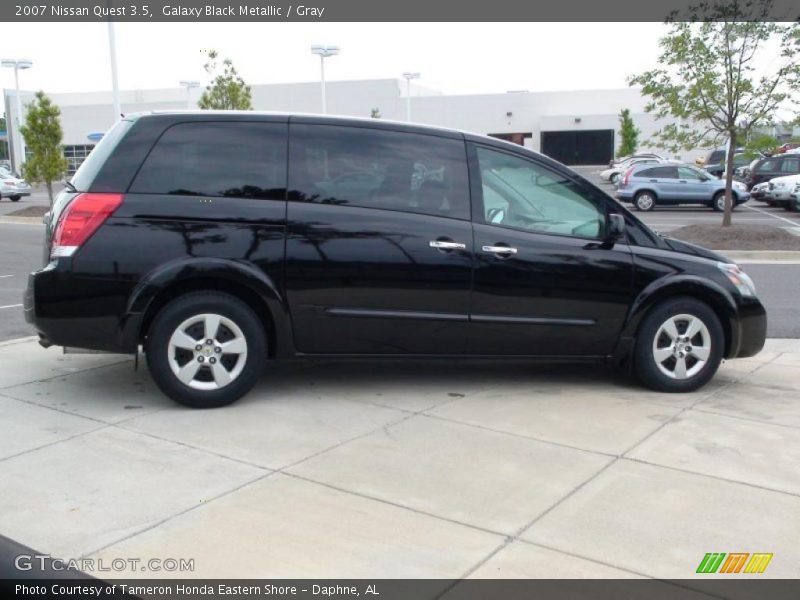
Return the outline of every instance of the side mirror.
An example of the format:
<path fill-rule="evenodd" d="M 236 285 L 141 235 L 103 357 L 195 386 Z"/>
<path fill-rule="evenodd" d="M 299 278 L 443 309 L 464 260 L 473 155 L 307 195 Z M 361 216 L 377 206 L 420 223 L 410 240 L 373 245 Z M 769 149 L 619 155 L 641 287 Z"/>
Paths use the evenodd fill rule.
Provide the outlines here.
<path fill-rule="evenodd" d="M 610 213 L 608 217 L 606 232 L 605 241 L 611 243 L 624 239 L 626 230 L 626 222 L 624 216 L 616 213 Z"/>

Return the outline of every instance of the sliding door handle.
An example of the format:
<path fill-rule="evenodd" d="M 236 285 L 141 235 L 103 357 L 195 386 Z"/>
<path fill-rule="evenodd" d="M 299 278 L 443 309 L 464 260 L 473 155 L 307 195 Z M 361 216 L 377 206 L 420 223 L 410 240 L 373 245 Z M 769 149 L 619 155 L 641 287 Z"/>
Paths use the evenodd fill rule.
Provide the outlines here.
<path fill-rule="evenodd" d="M 433 240 L 429 242 L 429 247 L 445 250 L 454 250 L 458 249 L 462 250 L 466 249 L 466 245 L 464 243 L 460 243 L 452 241 L 437 240 Z"/>

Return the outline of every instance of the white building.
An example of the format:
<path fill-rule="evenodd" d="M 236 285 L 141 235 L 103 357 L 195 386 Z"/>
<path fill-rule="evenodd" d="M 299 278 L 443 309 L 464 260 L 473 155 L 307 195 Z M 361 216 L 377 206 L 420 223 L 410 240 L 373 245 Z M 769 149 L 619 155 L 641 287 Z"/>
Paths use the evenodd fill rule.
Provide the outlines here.
<path fill-rule="evenodd" d="M 640 130 L 640 151 L 654 150 L 646 142 L 660 126 L 644 109 L 645 101 L 636 88 L 560 92 L 539 92 L 513 91 L 505 93 L 473 95 L 446 95 L 411 82 L 411 121 L 453 128 L 501 137 L 549 155 L 566 164 L 606 164 L 612 156 L 618 143 L 619 113 L 624 108 L 630 109 L 635 124 Z M 50 94 L 51 99 L 61 108 L 65 155 L 73 171 L 93 147 L 99 134 L 107 130 L 114 121 L 111 92 Z M 373 109 L 377 109 L 383 119 L 406 121 L 406 81 L 399 79 L 327 82 L 327 113 L 350 116 L 369 117 Z M 254 110 L 312 113 L 321 112 L 320 82 L 252 85 L 252 98 Z M 202 90 L 179 88 L 169 89 L 120 91 L 123 113 L 157 110 L 179 110 L 195 106 Z M 14 90 L 5 90 L 4 97 L 12 153 L 16 151 Z M 21 92 L 23 106 L 33 98 L 33 92 Z M 683 160 L 693 160 L 702 150 L 681 155 Z"/>

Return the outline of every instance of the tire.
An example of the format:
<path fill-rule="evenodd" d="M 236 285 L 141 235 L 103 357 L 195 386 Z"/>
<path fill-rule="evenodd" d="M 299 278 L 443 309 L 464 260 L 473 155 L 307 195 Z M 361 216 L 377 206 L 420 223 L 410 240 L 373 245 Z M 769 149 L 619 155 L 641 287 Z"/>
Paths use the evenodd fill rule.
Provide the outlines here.
<path fill-rule="evenodd" d="M 711 206 L 712 209 L 717 212 L 724 212 L 725 206 L 725 192 L 717 192 L 712 199 Z"/>
<path fill-rule="evenodd" d="M 13 196 L 11 196 L 9 197 L 12 202 L 17 202 L 20 200 L 21 196 L 17 195 Z"/>
<path fill-rule="evenodd" d="M 656 195 L 649 191 L 641 191 L 634 197 L 634 204 L 637 210 L 645 212 L 654 210 L 656 202 Z"/>
<path fill-rule="evenodd" d="M 154 380 L 162 392 L 180 404 L 194 408 L 215 408 L 233 403 L 252 389 L 259 379 L 267 360 L 267 340 L 262 323 L 249 306 L 237 298 L 228 294 L 215 292 L 193 292 L 172 301 L 159 312 L 150 327 L 145 347 L 148 368 Z M 224 352 L 227 343 L 232 352 Z M 216 327 L 215 331 L 209 333 L 209 327 Z"/>
<path fill-rule="evenodd" d="M 693 391 L 705 385 L 715 374 L 722 359 L 724 344 L 724 333 L 718 317 L 708 305 L 691 297 L 677 297 L 665 300 L 650 311 L 643 321 L 637 334 L 634 355 L 634 370 L 639 381 L 648 388 L 658 391 L 672 393 Z M 687 342 L 685 334 L 690 326 L 696 333 Z M 674 325 L 677 336 L 670 332 L 670 324 Z M 697 349 L 705 349 L 702 353 Z"/>
<path fill-rule="evenodd" d="M 617 186 L 620 179 L 620 174 L 618 173 L 613 173 L 610 178 L 610 182 L 615 186 Z"/>

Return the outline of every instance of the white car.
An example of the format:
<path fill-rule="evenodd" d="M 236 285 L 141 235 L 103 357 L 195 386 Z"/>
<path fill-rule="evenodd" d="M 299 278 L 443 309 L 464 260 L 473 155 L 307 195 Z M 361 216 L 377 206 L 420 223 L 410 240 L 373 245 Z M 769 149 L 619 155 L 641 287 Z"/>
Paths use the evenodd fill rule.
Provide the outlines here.
<path fill-rule="evenodd" d="M 15 176 L 11 171 L 4 167 L 0 167 L 0 198 L 8 198 L 13 202 L 19 201 L 22 196 L 30 196 L 31 192 L 31 186 L 24 180 Z"/>
<path fill-rule="evenodd" d="M 793 204 L 794 199 L 792 195 L 794 191 L 796 184 L 800 183 L 800 174 L 798 175 L 791 175 L 773 178 L 768 183 L 768 195 L 770 200 L 776 205 L 784 206 L 784 208 L 789 208 L 789 204 Z"/>
<path fill-rule="evenodd" d="M 616 185 L 627 170 L 629 168 L 635 164 L 657 163 L 664 162 L 664 159 L 639 157 L 637 158 L 631 158 L 624 160 L 610 168 L 603 171 L 600 174 L 601 179 Z"/>

